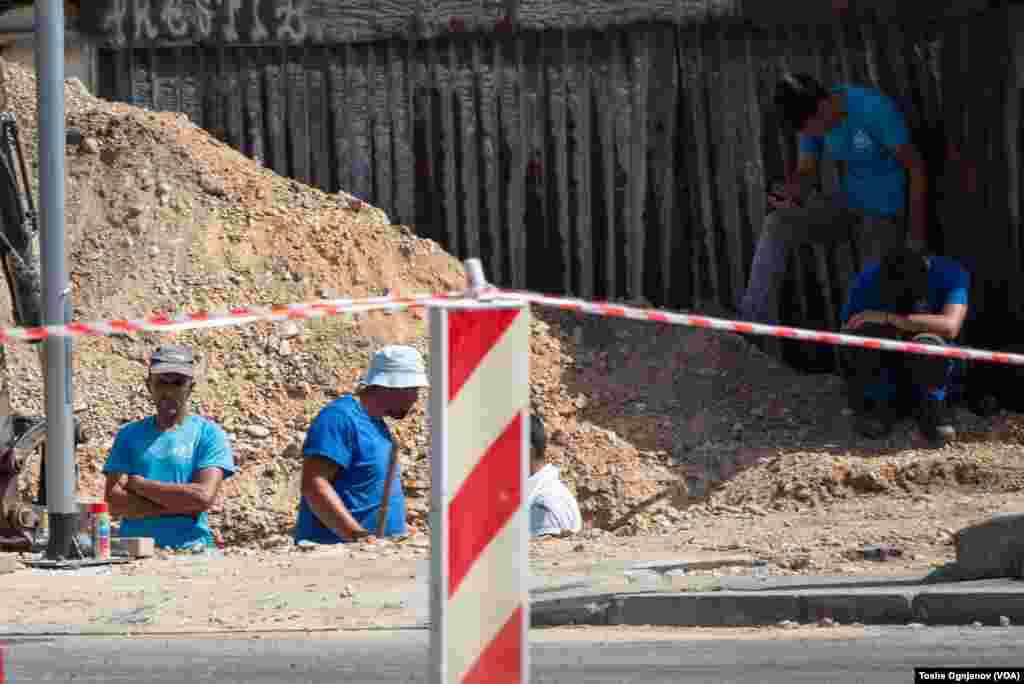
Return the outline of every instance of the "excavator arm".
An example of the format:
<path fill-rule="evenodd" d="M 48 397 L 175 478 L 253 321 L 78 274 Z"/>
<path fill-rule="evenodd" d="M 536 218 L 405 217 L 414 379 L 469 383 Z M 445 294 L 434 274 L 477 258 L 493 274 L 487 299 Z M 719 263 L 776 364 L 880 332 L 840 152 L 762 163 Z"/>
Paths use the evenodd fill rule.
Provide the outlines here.
<path fill-rule="evenodd" d="M 38 229 L 35 209 L 16 120 L 12 112 L 4 111 L 0 113 L 0 259 L 7 285 L 15 324 L 21 326 L 37 326 L 42 321 L 40 268 L 34 244 Z M 31 550 L 32 532 L 39 523 L 38 517 L 29 502 L 23 500 L 19 484 L 32 456 L 38 452 L 42 458 L 45 439 L 45 419 L 17 416 L 11 411 L 5 354 L 0 351 L 0 432 L 0 550 Z M 39 358 L 42 367 L 43 357 L 41 352 Z"/>
<path fill-rule="evenodd" d="M 28 327 L 40 325 L 42 320 L 41 268 L 36 247 L 38 221 L 22 144 L 15 115 L 6 107 L 4 66 L 0 58 L 0 262 L 7 286 L 15 325 Z M 45 477 L 46 422 L 44 417 L 16 415 L 11 409 L 6 360 L 2 345 L 0 348 L 0 551 L 31 550 L 32 534 L 40 521 L 32 504 L 46 506 Z M 36 500 L 28 501 L 24 491 L 29 465 L 37 453 L 40 462 Z M 42 345 L 38 345 L 40 369 L 45 378 L 45 359 Z M 75 444 L 81 439 L 80 425 L 75 420 Z"/>

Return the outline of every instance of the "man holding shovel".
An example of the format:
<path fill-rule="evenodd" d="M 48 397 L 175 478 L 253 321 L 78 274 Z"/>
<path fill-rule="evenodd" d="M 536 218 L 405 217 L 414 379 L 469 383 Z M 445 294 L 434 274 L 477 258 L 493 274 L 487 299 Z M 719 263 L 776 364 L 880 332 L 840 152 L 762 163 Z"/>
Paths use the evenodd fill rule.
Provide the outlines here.
<path fill-rule="evenodd" d="M 303 448 L 304 459 L 301 483 L 301 500 L 294 540 L 326 544 L 349 542 L 372 536 L 400 536 L 406 532 L 406 508 L 398 466 L 398 448 L 383 418 L 404 419 L 418 400 L 421 388 L 428 386 L 424 363 L 419 351 L 407 346 L 389 345 L 375 353 L 368 371 L 355 394 L 346 394 L 320 410 L 307 434 Z"/>

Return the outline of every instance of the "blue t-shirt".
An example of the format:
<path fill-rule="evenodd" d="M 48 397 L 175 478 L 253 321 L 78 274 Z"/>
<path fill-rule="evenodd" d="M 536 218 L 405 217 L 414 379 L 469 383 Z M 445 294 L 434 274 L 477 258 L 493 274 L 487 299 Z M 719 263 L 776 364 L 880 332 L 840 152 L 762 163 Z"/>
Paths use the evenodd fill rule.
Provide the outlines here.
<path fill-rule="evenodd" d="M 389 429 L 383 419 L 369 416 L 360 402 L 350 395 L 345 395 L 324 407 L 317 416 L 307 434 L 303 449 L 304 458 L 317 457 L 328 459 L 339 466 L 333 485 L 340 499 L 357 522 L 372 533 L 376 534 L 379 510 L 384 496 L 384 490 L 393 442 Z M 345 541 L 319 521 L 303 496 L 300 504 L 295 536 L 296 541 L 307 540 L 318 543 L 332 544 Z M 385 531 L 386 536 L 403 535 L 406 530 L 406 504 L 401 485 L 400 468 L 396 468 L 395 479 L 392 485 Z"/>
<path fill-rule="evenodd" d="M 226 434 L 218 425 L 203 417 L 191 415 L 179 426 L 163 433 L 157 429 L 155 416 L 130 423 L 119 430 L 103 470 L 105 474 L 118 474 L 137 475 L 148 479 L 170 484 L 187 484 L 195 481 L 200 470 L 212 467 L 220 467 L 226 480 L 235 473 L 236 467 Z M 172 548 L 187 548 L 199 542 L 212 547 L 214 541 L 208 522 L 208 514 L 204 512 L 198 515 L 170 515 L 123 520 L 120 525 L 120 537 L 152 537 L 156 546 Z"/>
<path fill-rule="evenodd" d="M 889 97 L 875 90 L 849 85 L 833 88 L 832 93 L 840 93 L 844 96 L 846 115 L 840 124 L 821 137 L 800 136 L 800 154 L 819 158 L 826 157 L 846 163 L 842 181 L 842 192 L 846 205 L 850 208 L 873 216 L 893 216 L 904 211 L 906 200 L 906 171 L 894 154 L 898 146 L 909 143 L 910 138 L 905 118 L 896 103 Z"/>
<path fill-rule="evenodd" d="M 927 300 L 919 302 L 915 307 L 915 313 L 939 314 L 947 304 L 969 304 L 970 273 L 954 259 L 938 256 L 929 258 Z M 842 311 L 842 320 L 844 324 L 854 315 L 867 310 L 897 313 L 892 307 L 892 303 L 882 302 L 879 286 L 879 274 L 881 266 L 877 263 L 868 267 L 856 278 L 848 296 L 848 300 Z"/>

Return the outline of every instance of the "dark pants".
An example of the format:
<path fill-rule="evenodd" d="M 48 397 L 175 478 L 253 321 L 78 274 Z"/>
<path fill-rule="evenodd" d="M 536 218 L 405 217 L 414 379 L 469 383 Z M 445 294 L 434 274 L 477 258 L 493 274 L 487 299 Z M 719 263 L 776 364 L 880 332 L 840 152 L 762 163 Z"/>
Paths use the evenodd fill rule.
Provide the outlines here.
<path fill-rule="evenodd" d="M 847 378 L 851 407 L 861 411 L 871 402 L 881 402 L 910 407 L 927 398 L 944 400 L 954 366 L 954 360 L 942 357 L 849 347 L 844 347 L 842 352 L 844 376 Z M 890 339 L 904 339 L 922 344 L 937 345 L 948 344 L 941 337 L 929 334 L 909 335 L 894 327 L 878 324 L 868 324 L 858 330 L 857 334 L 867 337 Z"/>

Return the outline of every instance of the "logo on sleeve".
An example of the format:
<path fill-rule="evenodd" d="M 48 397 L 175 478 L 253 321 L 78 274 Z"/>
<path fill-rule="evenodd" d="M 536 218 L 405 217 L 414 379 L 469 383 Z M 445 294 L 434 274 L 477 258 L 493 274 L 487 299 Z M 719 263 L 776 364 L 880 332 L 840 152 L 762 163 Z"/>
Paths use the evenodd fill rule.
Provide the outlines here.
<path fill-rule="evenodd" d="M 863 130 L 858 130 L 853 137 L 852 143 L 854 148 L 859 151 L 864 151 L 873 148 L 873 142 L 870 136 Z"/>

